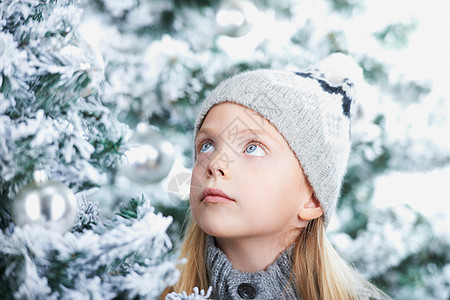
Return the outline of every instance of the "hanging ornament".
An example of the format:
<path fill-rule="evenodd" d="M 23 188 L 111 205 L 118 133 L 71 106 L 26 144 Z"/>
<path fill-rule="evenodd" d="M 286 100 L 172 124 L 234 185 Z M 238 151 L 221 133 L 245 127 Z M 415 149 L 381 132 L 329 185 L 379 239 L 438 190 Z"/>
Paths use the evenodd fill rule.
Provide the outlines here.
<path fill-rule="evenodd" d="M 243 36 L 249 32 L 253 26 L 257 17 L 258 11 L 254 4 L 252 2 L 244 0 L 240 1 L 236 0 L 224 0 L 220 5 L 216 14 L 216 20 L 217 30 L 219 34 L 223 34 L 232 37 L 239 37 Z"/>
<path fill-rule="evenodd" d="M 124 156 L 121 162 L 119 169 L 126 177 L 135 182 L 143 184 L 154 183 L 158 182 L 165 178 L 169 173 L 173 165 L 175 156 L 175 150 L 172 144 L 163 138 L 157 130 L 144 123 L 140 123 L 127 141 L 128 150 L 125 151 Z"/>
<path fill-rule="evenodd" d="M 34 181 L 23 188 L 15 197 L 12 204 L 12 214 L 13 222 L 18 226 L 23 226 L 27 224 L 37 224 L 42 225 L 50 229 L 63 233 L 69 230 L 73 227 L 78 215 L 78 210 L 77 201 L 72 191 L 67 187 L 61 183 L 47 180 L 44 171 L 36 171 L 33 173 Z"/>

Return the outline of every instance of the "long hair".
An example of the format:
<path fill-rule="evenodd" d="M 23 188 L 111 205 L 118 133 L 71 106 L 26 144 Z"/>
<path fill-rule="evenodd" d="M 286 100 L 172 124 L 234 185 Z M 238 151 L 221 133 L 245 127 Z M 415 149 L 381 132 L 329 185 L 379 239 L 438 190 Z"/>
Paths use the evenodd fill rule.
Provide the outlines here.
<path fill-rule="evenodd" d="M 387 295 L 380 291 L 373 285 L 362 277 L 354 268 L 349 266 L 340 256 L 333 247 L 326 237 L 323 216 L 309 222 L 299 235 L 295 245 L 293 271 L 294 281 L 298 291 L 302 299 L 314 300 L 327 299 L 370 299 L 374 298 L 385 299 L 390 299 Z"/>
<path fill-rule="evenodd" d="M 180 266 L 179 267 L 181 272 L 179 280 L 173 287 L 166 288 L 160 299 L 164 299 L 167 294 L 174 291 L 180 293 L 184 291 L 189 294 L 195 286 L 201 289 L 207 290 L 209 286 L 206 267 L 205 256 L 206 234 L 195 222 L 191 216 L 189 226 L 188 226 L 183 244 L 180 250 L 180 258 L 186 258 L 186 263 Z"/>
<path fill-rule="evenodd" d="M 310 221 L 306 227 L 300 232 L 295 244 L 292 275 L 298 294 L 305 300 L 326 300 L 331 299 L 335 300 L 370 299 L 391 299 L 365 279 L 352 267 L 345 262 L 334 249 L 326 237 L 323 216 Z M 205 261 L 205 245 L 206 235 L 200 227 L 191 219 L 187 234 L 181 249 L 181 258 L 186 258 L 187 262 L 181 268 L 181 274 L 178 282 L 172 287 L 167 288 L 162 295 L 162 299 L 169 293 L 173 291 L 180 293 L 185 290 L 188 294 L 196 287 L 207 290 L 209 286 Z"/>

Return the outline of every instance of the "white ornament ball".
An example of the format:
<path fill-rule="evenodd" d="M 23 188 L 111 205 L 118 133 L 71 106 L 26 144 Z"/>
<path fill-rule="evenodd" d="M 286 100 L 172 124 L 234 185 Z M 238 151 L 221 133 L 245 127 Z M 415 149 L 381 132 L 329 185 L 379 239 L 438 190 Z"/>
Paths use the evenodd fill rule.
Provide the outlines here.
<path fill-rule="evenodd" d="M 165 140 L 157 130 L 144 123 L 140 123 L 131 135 L 126 143 L 127 149 L 120 164 L 119 169 L 126 177 L 135 182 L 143 184 L 156 183 L 164 179 L 169 173 L 173 165 L 175 157 L 175 150 L 173 146 L 169 141 Z"/>
<path fill-rule="evenodd" d="M 223 34 L 232 37 L 239 37 L 243 36 L 249 32 L 252 28 L 257 18 L 258 10 L 252 2 L 244 0 L 239 1 L 237 0 L 224 0 L 219 7 L 216 16 L 216 22 L 217 30 L 219 34 Z"/>
<path fill-rule="evenodd" d="M 34 181 L 23 188 L 15 197 L 12 204 L 12 217 L 15 225 L 20 226 L 38 224 L 61 233 L 63 233 L 71 229 L 74 225 L 78 215 L 78 207 L 76 198 L 72 191 L 67 187 L 61 183 L 53 181 L 46 180 L 45 175 L 42 171 L 37 171 L 33 174 Z"/>

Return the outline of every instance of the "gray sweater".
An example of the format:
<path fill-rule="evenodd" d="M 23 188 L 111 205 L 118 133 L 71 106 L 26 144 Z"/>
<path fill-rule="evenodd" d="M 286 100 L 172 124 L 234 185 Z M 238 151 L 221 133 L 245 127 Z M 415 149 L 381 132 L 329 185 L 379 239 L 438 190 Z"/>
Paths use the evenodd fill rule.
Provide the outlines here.
<path fill-rule="evenodd" d="M 293 263 L 291 254 L 292 255 L 294 247 L 292 246 L 279 255 L 275 261 L 264 271 L 249 273 L 242 272 L 234 269 L 231 263 L 223 251 L 216 247 L 214 237 L 207 235 L 206 244 L 206 264 L 208 272 L 209 282 L 213 289 L 213 296 L 215 300 L 242 299 L 262 299 L 266 300 L 283 298 L 287 300 L 296 299 L 300 299 L 296 291 L 293 280 L 290 281 Z"/>
<path fill-rule="evenodd" d="M 231 263 L 223 251 L 216 247 L 215 242 L 215 238 L 211 236 L 207 236 L 206 241 L 206 265 L 209 279 L 209 283 L 213 290 L 213 299 L 217 300 L 242 299 L 255 299 L 266 300 L 281 299 L 286 300 L 301 299 L 297 292 L 293 279 L 290 280 L 293 264 L 293 256 L 294 246 L 291 246 L 278 256 L 275 261 L 264 271 L 249 273 L 242 272 L 234 269 Z M 381 300 L 380 295 L 376 292 L 362 287 L 359 299 Z"/>

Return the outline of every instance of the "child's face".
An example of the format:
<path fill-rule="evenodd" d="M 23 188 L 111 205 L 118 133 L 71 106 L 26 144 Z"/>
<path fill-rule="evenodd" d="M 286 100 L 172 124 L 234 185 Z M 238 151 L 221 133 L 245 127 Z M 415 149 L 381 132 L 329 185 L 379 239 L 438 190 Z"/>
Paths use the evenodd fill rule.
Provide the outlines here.
<path fill-rule="evenodd" d="M 304 226 L 298 215 L 301 199 L 311 198 L 311 192 L 297 159 L 285 140 L 269 122 L 251 110 L 240 105 L 226 102 L 214 106 L 207 115 L 196 139 L 197 159 L 193 168 L 190 196 L 191 211 L 196 222 L 206 233 L 216 237 L 231 238 L 254 237 L 260 236 L 274 237 L 286 234 L 294 228 L 300 228 Z M 233 200 L 219 197 L 202 197 L 205 188 L 219 189 Z"/>

